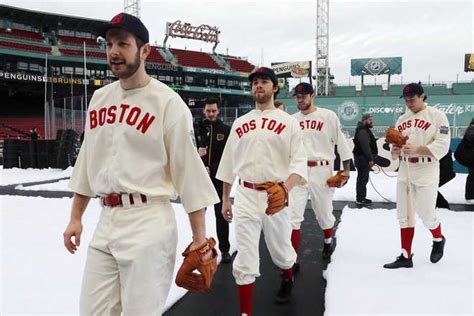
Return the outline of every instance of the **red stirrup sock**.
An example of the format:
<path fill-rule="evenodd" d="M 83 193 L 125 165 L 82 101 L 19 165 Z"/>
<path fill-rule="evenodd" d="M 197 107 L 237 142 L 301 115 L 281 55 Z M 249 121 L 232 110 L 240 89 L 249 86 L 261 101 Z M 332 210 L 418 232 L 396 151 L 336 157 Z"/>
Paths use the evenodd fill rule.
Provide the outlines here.
<path fill-rule="evenodd" d="M 292 230 L 291 238 L 291 242 L 294 249 L 297 254 L 298 254 L 299 243 L 301 235 L 301 230 L 297 229 L 299 230 L 293 229 L 295 230 Z"/>
<path fill-rule="evenodd" d="M 434 239 L 442 239 L 443 235 L 442 237 L 441 228 L 441 224 L 440 224 L 434 229 L 430 230 Z"/>
<path fill-rule="evenodd" d="M 414 235 L 414 227 L 410 227 L 406 228 L 401 228 L 401 243 L 402 253 L 403 251 L 407 252 L 402 254 L 407 257 L 405 258 L 410 258 L 411 254 L 412 243 Z"/>
<path fill-rule="evenodd" d="M 249 283 L 251 284 L 243 285 L 239 285 L 238 288 L 240 305 L 240 309 L 241 313 L 245 313 L 250 316 L 252 313 L 252 307 L 253 295 L 254 283 Z"/>
<path fill-rule="evenodd" d="M 291 280 L 293 276 L 293 269 L 291 268 L 287 269 L 281 269 L 283 279 L 286 280 Z"/>

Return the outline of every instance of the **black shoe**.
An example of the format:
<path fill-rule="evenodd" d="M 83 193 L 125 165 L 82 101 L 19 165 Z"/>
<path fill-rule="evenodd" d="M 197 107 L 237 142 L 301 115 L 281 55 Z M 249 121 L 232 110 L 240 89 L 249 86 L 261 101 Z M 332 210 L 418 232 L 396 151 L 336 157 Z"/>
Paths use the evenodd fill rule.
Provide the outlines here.
<path fill-rule="evenodd" d="M 372 200 L 364 198 L 365 199 L 358 199 L 356 200 L 356 204 L 361 205 L 370 205 L 372 202 Z"/>
<path fill-rule="evenodd" d="M 441 241 L 438 242 L 434 241 L 433 240 L 432 252 L 431 250 L 430 261 L 433 263 L 437 263 L 443 256 L 444 252 L 444 248 L 446 240 L 444 236 L 443 236 Z"/>
<path fill-rule="evenodd" d="M 289 302 L 291 297 L 291 293 L 293 284 L 293 279 L 287 280 L 286 280 L 282 278 L 281 285 L 279 290 L 275 299 L 276 303 L 280 304 L 284 304 Z"/>
<path fill-rule="evenodd" d="M 293 266 L 293 273 L 295 274 L 299 273 L 300 269 L 300 263 L 297 261 L 296 261 Z"/>
<path fill-rule="evenodd" d="M 405 258 L 403 255 L 403 254 L 398 257 L 397 258 L 394 262 L 386 264 L 383 267 L 387 269 L 409 268 L 412 268 L 413 266 L 413 262 L 412 260 L 413 254 L 409 257 L 411 258 Z"/>
<path fill-rule="evenodd" d="M 333 237 L 331 243 L 324 243 L 323 249 L 322 252 L 322 258 L 328 260 L 326 259 L 330 259 L 333 252 L 334 252 L 336 244 L 336 241 Z"/>
<path fill-rule="evenodd" d="M 232 258 L 230 254 L 228 253 L 230 252 L 223 252 L 222 255 L 221 259 L 221 263 L 226 264 L 231 262 L 232 260 Z"/>

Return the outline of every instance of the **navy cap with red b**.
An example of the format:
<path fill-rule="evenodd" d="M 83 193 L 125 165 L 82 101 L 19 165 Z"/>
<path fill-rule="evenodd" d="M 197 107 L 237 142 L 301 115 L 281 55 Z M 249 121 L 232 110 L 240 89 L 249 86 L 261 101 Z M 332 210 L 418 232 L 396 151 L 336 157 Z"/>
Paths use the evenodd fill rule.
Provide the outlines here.
<path fill-rule="evenodd" d="M 254 72 L 250 74 L 248 78 L 251 82 L 257 77 L 261 77 L 268 78 L 272 81 L 274 85 L 277 85 L 278 84 L 278 80 L 276 75 L 274 71 L 272 69 L 265 67 L 260 67 Z"/>
<path fill-rule="evenodd" d="M 294 90 L 294 96 L 299 95 L 304 95 L 308 94 L 312 95 L 314 92 L 313 86 L 311 84 L 304 82 L 302 82 L 297 85 L 296 86 Z"/>
<path fill-rule="evenodd" d="M 149 33 L 147 29 L 140 19 L 132 15 L 125 13 L 119 13 L 111 19 L 111 21 L 99 27 L 97 31 L 98 35 L 105 38 L 108 30 L 115 28 L 122 29 L 128 32 L 133 34 L 140 39 L 145 43 L 149 43 Z"/>
<path fill-rule="evenodd" d="M 416 95 L 420 96 L 421 95 L 424 93 L 424 89 L 423 88 L 420 84 L 416 83 L 410 83 L 404 87 L 402 95 L 401 94 L 400 98 L 408 97 L 412 97 Z"/>

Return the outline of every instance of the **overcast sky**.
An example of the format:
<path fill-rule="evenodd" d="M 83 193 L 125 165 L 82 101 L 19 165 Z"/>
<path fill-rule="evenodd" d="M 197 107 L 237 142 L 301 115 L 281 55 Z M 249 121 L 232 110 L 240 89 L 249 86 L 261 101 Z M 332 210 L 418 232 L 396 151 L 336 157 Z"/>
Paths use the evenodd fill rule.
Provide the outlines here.
<path fill-rule="evenodd" d="M 470 80 L 474 78 L 473 72 L 464 73 L 464 53 L 474 53 L 473 0 L 455 1 L 400 0 L 354 1 L 330 0 L 330 14 L 329 63 L 336 82 L 343 84 L 360 82 L 360 77 L 350 77 L 350 59 L 355 58 L 386 57 L 402 57 L 402 71 L 403 81 L 447 81 Z M 315 60 L 316 1 L 274 1 L 266 0 L 254 1 L 222 0 L 213 2 L 176 0 L 172 1 L 156 0 L 141 0 L 141 18 L 150 31 L 151 42 L 163 43 L 166 22 L 180 20 L 195 25 L 206 24 L 219 27 L 221 31 L 217 52 L 238 56 L 246 57 L 254 64 L 268 65 L 272 62 L 281 61 Z M 0 3 L 35 10 L 108 20 L 123 9 L 124 0 L 76 0 L 44 1 L 0 0 Z M 191 40 L 169 39 L 172 48 L 185 48 L 210 52 L 213 44 Z M 387 82 L 387 76 L 379 76 L 376 83 Z M 392 83 L 399 83 L 402 78 L 398 75 L 392 77 Z M 367 83 L 375 82 L 373 77 L 365 79 Z"/>

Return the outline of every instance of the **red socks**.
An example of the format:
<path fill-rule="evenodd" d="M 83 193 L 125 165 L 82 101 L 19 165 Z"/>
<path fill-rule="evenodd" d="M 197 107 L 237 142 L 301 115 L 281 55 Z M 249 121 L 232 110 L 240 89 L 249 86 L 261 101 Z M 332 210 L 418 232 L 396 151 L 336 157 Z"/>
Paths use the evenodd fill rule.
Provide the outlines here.
<path fill-rule="evenodd" d="M 301 234 L 301 230 L 297 229 L 299 230 L 292 230 L 291 238 L 291 242 L 294 249 L 297 254 L 298 254 L 299 243 Z"/>
<path fill-rule="evenodd" d="M 406 228 L 401 228 L 401 244 L 402 250 L 406 251 L 407 252 L 403 254 L 407 256 L 407 258 L 410 258 L 411 254 L 412 240 L 413 242 L 414 232 L 414 227 L 408 227 Z"/>
<path fill-rule="evenodd" d="M 239 285 L 238 288 L 240 305 L 240 309 L 241 313 L 245 313 L 250 316 L 252 313 L 252 307 L 253 295 L 254 283 L 250 283 L 252 284 L 243 285 Z"/>
<path fill-rule="evenodd" d="M 432 234 L 433 238 L 440 239 L 442 239 L 443 235 L 442 237 L 441 228 L 441 224 L 440 224 L 434 229 L 430 230 Z"/>
<path fill-rule="evenodd" d="M 282 278 L 285 280 L 291 280 L 293 276 L 293 269 L 291 268 L 287 269 L 281 269 L 282 273 Z"/>
<path fill-rule="evenodd" d="M 332 228 L 326 229 L 323 230 L 324 234 L 324 238 L 327 239 L 332 238 L 333 236 L 333 226 Z"/>

